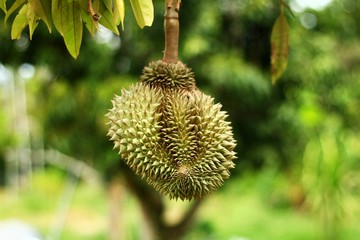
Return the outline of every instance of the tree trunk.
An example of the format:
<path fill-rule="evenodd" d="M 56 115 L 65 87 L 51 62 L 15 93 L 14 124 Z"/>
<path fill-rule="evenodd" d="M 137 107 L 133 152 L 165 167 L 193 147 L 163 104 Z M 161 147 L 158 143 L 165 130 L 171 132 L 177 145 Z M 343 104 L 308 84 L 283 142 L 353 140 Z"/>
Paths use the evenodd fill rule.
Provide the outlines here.
<path fill-rule="evenodd" d="M 125 192 L 125 187 L 123 182 L 120 178 L 115 177 L 108 185 L 108 189 L 109 212 L 109 231 L 108 235 L 110 240 L 126 240 L 126 229 L 123 221 L 121 215 L 121 209 L 124 203 Z"/>
<path fill-rule="evenodd" d="M 176 225 L 170 225 L 165 221 L 164 214 L 166 209 L 164 199 L 162 195 L 142 181 L 139 177 L 134 174 L 124 162 L 121 167 L 126 184 L 129 190 L 133 192 L 138 201 L 142 211 L 145 227 L 140 229 L 146 229 L 147 235 L 147 240 L 178 240 L 182 239 L 192 226 L 193 221 L 197 210 L 201 203 L 201 201 L 194 201 L 182 218 Z"/>

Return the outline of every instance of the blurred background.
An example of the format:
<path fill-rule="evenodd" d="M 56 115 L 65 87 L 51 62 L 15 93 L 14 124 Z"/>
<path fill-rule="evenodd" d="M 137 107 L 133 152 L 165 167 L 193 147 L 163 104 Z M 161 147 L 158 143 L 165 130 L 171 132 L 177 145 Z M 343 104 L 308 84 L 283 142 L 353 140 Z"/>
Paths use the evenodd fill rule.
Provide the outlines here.
<path fill-rule="evenodd" d="M 16 231 L 33 232 L 34 239 L 65 239 L 116 240 L 157 239 L 197 239 L 223 240 L 298 239 L 354 240 L 360 237 L 360 4 L 358 0 L 288 0 L 292 15 L 287 12 L 290 29 L 290 44 L 288 68 L 275 87 L 270 83 L 270 39 L 271 29 L 279 13 L 277 1 L 261 0 L 183 0 L 180 15 L 180 59 L 195 71 L 198 88 L 215 98 L 229 114 L 238 144 L 236 149 L 238 158 L 231 177 L 219 191 L 198 203 L 171 201 L 159 195 L 133 175 L 117 155 L 108 139 L 105 115 L 114 95 L 138 80 L 142 69 L 150 61 L 162 58 L 163 45 L 163 1 L 155 0 L 155 21 L 151 28 L 139 29 L 126 0 L 125 28 L 118 37 L 104 28 L 93 38 L 86 32 L 78 60 L 72 59 L 58 33 L 49 34 L 45 25 L 41 22 L 31 41 L 25 31 L 20 40 L 10 41 L 10 26 L 0 26 L 0 239 L 7 240 L 6 231 L 15 226 Z M 1 11 L 0 21 L 5 17 Z"/>

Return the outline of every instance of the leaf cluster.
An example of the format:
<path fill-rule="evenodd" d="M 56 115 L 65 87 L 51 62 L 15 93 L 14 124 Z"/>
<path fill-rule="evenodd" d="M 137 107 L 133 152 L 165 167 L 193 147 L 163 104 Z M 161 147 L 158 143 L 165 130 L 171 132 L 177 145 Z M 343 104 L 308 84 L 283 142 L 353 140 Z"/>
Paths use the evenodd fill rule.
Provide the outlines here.
<path fill-rule="evenodd" d="M 83 33 L 83 25 L 89 31 L 92 36 L 98 31 L 100 24 L 107 28 L 117 35 L 120 35 L 118 27 L 121 24 L 124 29 L 125 5 L 124 0 L 31 0 L 17 0 L 13 1 L 5 0 L 0 0 L 0 8 L 5 14 L 5 24 L 9 20 L 10 16 L 17 13 L 12 22 L 11 31 L 11 39 L 20 39 L 22 33 L 27 26 L 29 29 L 29 36 L 32 40 L 33 33 L 41 20 L 45 23 L 51 34 L 54 25 L 56 30 L 60 33 L 70 54 L 75 58 L 79 55 Z M 153 10 L 153 5 L 151 0 L 130 0 L 131 6 L 138 24 L 141 28 L 152 25 L 154 15 Z"/>

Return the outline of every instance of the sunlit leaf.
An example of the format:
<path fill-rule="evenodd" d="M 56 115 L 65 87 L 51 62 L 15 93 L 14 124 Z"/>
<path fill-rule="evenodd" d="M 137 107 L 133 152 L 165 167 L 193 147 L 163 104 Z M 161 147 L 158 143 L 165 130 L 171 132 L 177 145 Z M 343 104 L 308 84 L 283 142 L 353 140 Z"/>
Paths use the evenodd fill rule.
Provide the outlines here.
<path fill-rule="evenodd" d="M 271 39 L 271 76 L 273 85 L 280 78 L 286 69 L 288 61 L 289 36 L 289 27 L 285 16 L 283 12 L 281 12 L 274 25 L 272 30 Z"/>
<path fill-rule="evenodd" d="M 6 23 L 8 19 L 12 14 L 14 12 L 26 2 L 26 0 L 16 0 L 10 8 L 6 13 L 4 21 Z"/>
<path fill-rule="evenodd" d="M 83 28 L 80 9 L 76 1 L 72 0 L 73 1 L 67 1 L 66 7 L 63 10 L 63 35 L 66 46 L 71 55 L 76 59 L 80 51 L 81 41 L 82 43 Z"/>
<path fill-rule="evenodd" d="M 16 16 L 13 22 L 11 30 L 11 38 L 14 39 L 20 39 L 22 31 L 23 31 L 28 24 L 27 16 L 28 8 L 28 4 L 25 4 L 20 10 L 18 14 Z"/>
<path fill-rule="evenodd" d="M 98 22 L 93 20 L 92 16 L 89 14 L 87 2 L 89 1 L 85 0 L 78 0 L 79 5 L 82 11 L 81 12 L 82 19 L 85 24 L 85 26 L 88 30 L 90 33 L 93 37 L 98 29 Z M 92 3 L 93 10 L 97 13 L 99 13 L 99 0 L 94 0 Z"/>
<path fill-rule="evenodd" d="M 94 11 L 97 13 L 101 12 L 100 11 L 100 0 L 93 0 L 93 5 L 92 3 Z"/>
<path fill-rule="evenodd" d="M 100 13 L 101 17 L 99 21 L 103 26 L 107 28 L 113 32 L 118 35 L 120 34 L 116 24 L 115 21 L 113 13 L 106 8 L 107 7 L 102 4 L 100 6 Z"/>
<path fill-rule="evenodd" d="M 91 35 L 93 37 L 98 29 L 98 23 L 97 21 L 93 21 L 92 17 L 87 13 L 86 13 L 83 11 L 81 11 L 81 13 L 82 19 L 85 24 L 86 30 L 87 28 Z"/>
<path fill-rule="evenodd" d="M 6 7 L 6 0 L 0 0 L 0 9 L 1 9 L 6 13 L 7 12 Z"/>
<path fill-rule="evenodd" d="M 107 10 L 112 11 L 113 5 L 112 0 L 103 0 L 104 5 L 106 6 Z"/>
<path fill-rule="evenodd" d="M 154 12 L 152 0 L 130 0 L 133 11 L 138 24 L 141 27 L 139 28 L 143 28 L 145 26 L 151 26 L 153 21 L 154 16 Z"/>
<path fill-rule="evenodd" d="M 51 7 L 50 3 L 51 4 L 49 0 L 29 0 L 29 2 L 31 6 L 33 9 L 34 13 L 44 21 L 48 28 L 49 32 L 51 32 Z"/>
<path fill-rule="evenodd" d="M 27 11 L 27 17 L 29 28 L 29 36 L 31 40 L 33 35 L 33 34 L 38 24 L 39 19 L 40 19 L 35 13 L 33 10 L 32 6 L 29 3 Z"/>
<path fill-rule="evenodd" d="M 125 11 L 125 7 L 124 0 L 114 0 L 114 18 L 116 25 L 119 25 L 120 21 L 122 25 L 122 29 L 124 29 L 124 23 Z"/>
<path fill-rule="evenodd" d="M 70 54 L 76 59 L 79 53 L 82 40 L 83 30 L 81 14 L 81 10 L 76 0 L 52 0 L 52 9 L 53 21 L 56 28 L 62 35 L 64 39 L 65 44 Z"/>

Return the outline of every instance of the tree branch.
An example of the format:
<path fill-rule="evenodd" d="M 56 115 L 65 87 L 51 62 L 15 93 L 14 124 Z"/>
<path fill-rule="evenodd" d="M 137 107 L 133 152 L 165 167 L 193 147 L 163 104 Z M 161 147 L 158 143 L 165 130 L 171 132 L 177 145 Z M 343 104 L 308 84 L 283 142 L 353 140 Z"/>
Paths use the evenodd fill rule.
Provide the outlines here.
<path fill-rule="evenodd" d="M 88 12 L 89 14 L 95 22 L 99 21 L 101 17 L 99 14 L 95 13 L 95 12 L 92 5 L 92 0 L 88 0 L 87 2 Z"/>
<path fill-rule="evenodd" d="M 165 48 L 163 60 L 165 62 L 173 63 L 177 63 L 178 59 L 178 49 L 179 27 L 179 12 L 181 1 L 182 0 L 166 0 L 165 5 L 164 27 L 165 33 Z"/>

